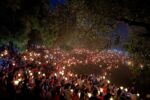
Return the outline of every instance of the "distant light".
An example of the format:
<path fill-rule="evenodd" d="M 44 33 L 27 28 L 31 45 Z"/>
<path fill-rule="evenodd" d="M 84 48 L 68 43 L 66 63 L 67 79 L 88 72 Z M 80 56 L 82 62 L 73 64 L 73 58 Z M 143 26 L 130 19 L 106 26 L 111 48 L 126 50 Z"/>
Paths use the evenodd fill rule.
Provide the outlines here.
<path fill-rule="evenodd" d="M 34 73 L 30 73 L 30 76 L 34 75 L 32 74 Z"/>
<path fill-rule="evenodd" d="M 14 85 L 18 85 L 19 83 L 18 79 L 17 81 L 16 79 L 14 82 Z"/>
<path fill-rule="evenodd" d="M 1 58 L 2 57 L 5 55 L 1 54 Z"/>
<path fill-rule="evenodd" d="M 70 93 L 73 93 L 73 89 L 69 90 L 72 92 Z"/>
<path fill-rule="evenodd" d="M 57 77 L 57 76 L 56 72 L 54 75 Z"/>
<path fill-rule="evenodd" d="M 128 89 L 127 88 L 123 89 L 126 91 L 124 92 L 128 92 Z"/>
<path fill-rule="evenodd" d="M 103 76 L 103 80 L 104 79 L 107 77 Z"/>
<path fill-rule="evenodd" d="M 15 66 L 15 63 L 11 64 L 14 66 Z"/>
<path fill-rule="evenodd" d="M 141 63 L 140 66 L 142 69 L 144 67 Z"/>
<path fill-rule="evenodd" d="M 110 84 L 110 80 L 107 80 L 107 83 Z"/>
<path fill-rule="evenodd" d="M 103 88 L 100 88 L 100 92 L 102 93 L 103 92 Z"/>
<path fill-rule="evenodd" d="M 129 61 L 127 62 L 128 66 L 132 65 L 132 63 L 133 62 Z"/>
<path fill-rule="evenodd" d="M 122 86 L 120 86 L 120 89 L 123 90 L 125 88 Z"/>
<path fill-rule="evenodd" d="M 45 76 L 45 73 L 41 74 L 44 76 Z"/>
<path fill-rule="evenodd" d="M 80 99 L 81 94 L 80 91 L 78 94 L 78 95 Z"/>
<path fill-rule="evenodd" d="M 91 93 L 88 93 L 88 94 L 89 99 L 92 95 Z"/>
<path fill-rule="evenodd" d="M 140 95 L 138 92 L 137 94 L 138 98 Z"/>
<path fill-rule="evenodd" d="M 22 78 L 19 78 L 18 80 L 19 82 L 22 81 Z"/>
<path fill-rule="evenodd" d="M 19 72 L 18 76 L 20 77 L 21 75 Z"/>
<path fill-rule="evenodd" d="M 41 73 L 39 70 L 38 74 L 40 75 Z"/>
<path fill-rule="evenodd" d="M 68 80 L 66 76 L 65 79 L 66 80 Z"/>

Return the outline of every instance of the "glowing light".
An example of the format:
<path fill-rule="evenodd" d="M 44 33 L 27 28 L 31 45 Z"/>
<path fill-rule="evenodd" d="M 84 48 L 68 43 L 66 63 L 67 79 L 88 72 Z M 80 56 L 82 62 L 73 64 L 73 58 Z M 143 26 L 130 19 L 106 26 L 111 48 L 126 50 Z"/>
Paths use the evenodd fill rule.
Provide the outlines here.
<path fill-rule="evenodd" d="M 102 92 L 98 91 L 98 95 L 99 94 Z"/>
<path fill-rule="evenodd" d="M 19 83 L 18 79 L 17 81 L 16 79 L 14 82 L 14 85 L 18 85 Z"/>
<path fill-rule="evenodd" d="M 141 63 L 140 66 L 142 69 L 144 67 Z"/>
<path fill-rule="evenodd" d="M 138 92 L 137 94 L 138 98 L 140 95 Z"/>
<path fill-rule="evenodd" d="M 22 78 L 19 78 L 18 80 L 19 82 L 22 81 Z"/>
<path fill-rule="evenodd" d="M 126 91 L 124 92 L 128 92 L 128 89 L 127 88 L 123 89 Z"/>
<path fill-rule="evenodd" d="M 1 54 L 1 57 L 5 56 L 3 55 L 5 54 Z"/>
<path fill-rule="evenodd" d="M 44 76 L 45 76 L 45 73 L 41 74 Z"/>
<path fill-rule="evenodd" d="M 107 83 L 110 84 L 110 80 L 107 80 Z"/>
<path fill-rule="evenodd" d="M 41 73 L 39 70 L 38 74 L 40 75 Z"/>
<path fill-rule="evenodd" d="M 41 62 L 38 62 L 39 65 L 41 65 Z"/>
<path fill-rule="evenodd" d="M 120 86 L 120 89 L 123 90 L 125 88 L 122 86 Z"/>
<path fill-rule="evenodd" d="M 15 63 L 11 64 L 14 66 L 15 66 Z"/>
<path fill-rule="evenodd" d="M 30 76 L 34 75 L 32 74 L 34 73 L 30 73 Z"/>
<path fill-rule="evenodd" d="M 65 69 L 65 66 L 62 68 Z"/>
<path fill-rule="evenodd" d="M 101 78 L 105 79 L 107 77 L 104 76 Z"/>
<path fill-rule="evenodd" d="M 100 92 L 102 93 L 103 92 L 103 88 L 100 88 Z"/>
<path fill-rule="evenodd" d="M 71 78 L 73 75 L 74 74 L 70 74 Z"/>
<path fill-rule="evenodd" d="M 73 93 L 73 89 L 69 90 L 72 92 L 70 93 Z"/>
<path fill-rule="evenodd" d="M 66 76 L 65 79 L 66 80 L 68 80 Z"/>
<path fill-rule="evenodd" d="M 19 78 L 21 75 L 22 74 L 18 74 Z"/>
<path fill-rule="evenodd" d="M 8 53 L 8 51 L 6 49 L 4 52 L 4 55 L 7 55 Z"/>
<path fill-rule="evenodd" d="M 80 99 L 81 94 L 80 91 L 78 94 L 78 95 Z"/>
<path fill-rule="evenodd" d="M 45 57 L 45 59 L 48 58 L 48 55 L 45 55 L 44 59 Z"/>
<path fill-rule="evenodd" d="M 77 77 L 77 74 L 75 74 L 75 77 Z"/>
<path fill-rule="evenodd" d="M 56 72 L 54 75 L 57 77 L 57 76 Z"/>
<path fill-rule="evenodd" d="M 133 64 L 131 63 L 133 62 L 129 61 L 127 63 L 129 66 Z"/>
<path fill-rule="evenodd" d="M 114 100 L 111 96 L 110 100 Z"/>
<path fill-rule="evenodd" d="M 89 99 L 92 95 L 91 93 L 88 93 L 88 94 Z"/>

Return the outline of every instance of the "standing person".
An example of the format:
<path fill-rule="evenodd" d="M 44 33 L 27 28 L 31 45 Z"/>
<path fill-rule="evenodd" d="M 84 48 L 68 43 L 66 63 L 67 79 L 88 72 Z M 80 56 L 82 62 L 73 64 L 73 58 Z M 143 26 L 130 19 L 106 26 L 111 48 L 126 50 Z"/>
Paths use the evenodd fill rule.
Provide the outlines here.
<path fill-rule="evenodd" d="M 117 94 L 115 98 L 115 100 L 121 100 L 121 92 L 122 92 L 120 88 L 117 92 Z"/>
<path fill-rule="evenodd" d="M 74 92 L 72 95 L 72 100 L 79 100 L 78 90 L 76 88 Z"/>
<path fill-rule="evenodd" d="M 112 96 L 110 92 L 110 89 L 107 89 L 107 93 L 104 97 L 104 100 L 110 100 L 111 96 Z"/>
<path fill-rule="evenodd" d="M 68 84 L 66 84 L 65 95 L 65 100 L 71 100 L 71 96 L 70 85 Z"/>
<path fill-rule="evenodd" d="M 93 95 L 88 99 L 91 100 L 99 100 L 99 98 L 97 96 L 98 92 L 97 89 L 94 89 L 93 91 Z"/>

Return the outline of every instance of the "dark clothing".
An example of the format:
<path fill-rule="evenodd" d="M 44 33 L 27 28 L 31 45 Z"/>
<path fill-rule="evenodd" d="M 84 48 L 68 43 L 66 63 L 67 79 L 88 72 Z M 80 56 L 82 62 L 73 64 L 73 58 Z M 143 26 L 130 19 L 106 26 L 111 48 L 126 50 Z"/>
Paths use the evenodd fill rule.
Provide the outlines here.
<path fill-rule="evenodd" d="M 108 93 L 104 96 L 104 100 L 110 100 L 110 99 L 112 95 L 109 93 Z"/>
<path fill-rule="evenodd" d="M 93 96 L 88 99 L 90 100 L 100 100 L 95 96 Z"/>

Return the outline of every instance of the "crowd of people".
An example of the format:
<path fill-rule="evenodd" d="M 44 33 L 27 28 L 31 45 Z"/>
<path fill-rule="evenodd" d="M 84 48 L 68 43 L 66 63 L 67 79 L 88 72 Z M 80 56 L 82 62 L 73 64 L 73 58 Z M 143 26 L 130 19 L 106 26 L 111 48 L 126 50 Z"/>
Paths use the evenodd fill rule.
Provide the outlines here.
<path fill-rule="evenodd" d="M 12 68 L 7 71 L 4 71 L 0 73 L 1 74 L 0 79 L 0 94 L 2 99 L 11 99 L 18 100 L 23 99 L 28 100 L 26 99 L 45 100 L 131 100 L 136 100 L 139 98 L 140 94 L 133 88 L 125 88 L 122 86 L 118 88 L 108 80 L 107 80 L 105 76 L 87 75 L 80 75 L 74 74 L 70 72 L 65 72 L 65 68 L 64 68 L 57 70 L 52 71 L 54 72 L 49 72 L 45 73 L 43 72 L 35 66 L 33 67 L 31 68 L 26 67 L 22 68 Z"/>
<path fill-rule="evenodd" d="M 46 56 L 44 52 L 44 58 L 39 59 L 42 54 L 28 51 L 27 52 L 22 54 L 16 53 L 11 54 L 10 50 L 6 49 L 1 52 L 1 59 L 4 59 L 7 65 L 7 66 L 0 65 L 0 98 L 1 100 L 6 99 L 18 100 L 22 99 L 27 100 L 27 99 L 42 100 L 136 100 L 140 99 L 140 95 L 136 89 L 135 87 L 126 88 L 122 86 L 118 87 L 109 80 L 107 79 L 105 75 L 97 75 L 93 74 L 89 75 L 79 75 L 72 72 L 68 70 L 68 66 L 64 63 L 68 63 L 65 60 L 62 67 L 61 64 L 56 62 L 58 62 L 63 61 L 57 58 L 61 56 L 61 57 L 66 59 L 68 56 L 67 57 L 58 50 L 57 49 L 54 53 L 50 53 L 52 52 L 46 50 Z M 90 53 L 89 51 L 85 51 L 83 52 L 87 54 L 87 52 L 92 55 L 98 55 L 100 56 L 100 53 L 97 53 Z M 115 54 L 116 56 L 116 52 L 114 55 L 111 51 L 108 51 L 111 56 L 110 59 L 114 60 L 112 59 Z M 74 52 L 78 53 L 82 53 L 81 50 L 75 50 L 72 54 L 72 56 Z M 94 59 L 93 56 L 91 56 L 86 59 Z M 106 59 L 105 63 L 110 58 L 106 56 L 105 59 Z M 84 62 L 83 60 L 82 62 L 77 60 L 80 63 L 76 63 L 77 65 Z M 88 60 L 87 62 L 90 63 L 91 60 Z M 48 52 L 49 53 L 51 54 L 47 56 Z M 102 53 L 101 54 L 104 54 L 104 50 Z M 76 58 L 72 58 L 70 59 L 74 59 Z M 102 60 L 105 58 L 101 58 Z M 94 62 L 98 60 L 93 61 Z M 94 58 L 97 59 L 99 58 Z M 51 60 L 53 59 L 54 61 Z"/>

